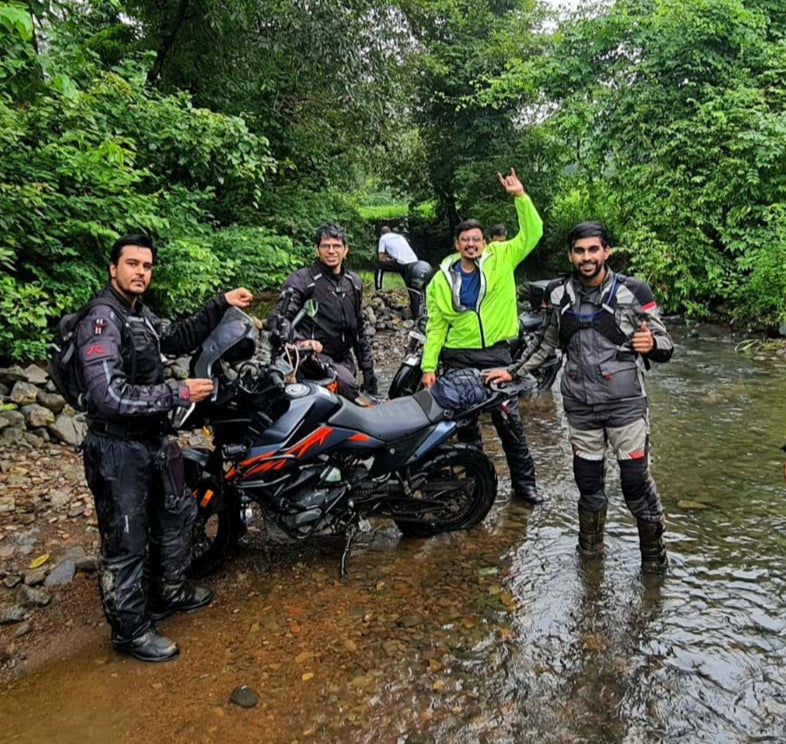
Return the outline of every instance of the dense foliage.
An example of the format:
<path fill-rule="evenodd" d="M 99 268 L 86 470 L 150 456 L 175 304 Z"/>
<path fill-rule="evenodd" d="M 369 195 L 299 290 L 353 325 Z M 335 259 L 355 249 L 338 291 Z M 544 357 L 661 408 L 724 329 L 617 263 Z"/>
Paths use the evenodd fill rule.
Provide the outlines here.
<path fill-rule="evenodd" d="M 313 230 L 324 220 L 347 226 L 353 266 L 372 259 L 378 227 L 385 221 L 406 228 L 429 259 L 450 251 L 450 229 L 468 215 L 516 229 L 509 201 L 495 183 L 495 172 L 515 166 L 545 219 L 546 232 L 536 255 L 544 272 L 564 267 L 564 234 L 580 219 L 605 219 L 617 237 L 616 264 L 651 281 L 666 308 L 699 316 L 713 312 L 760 325 L 786 322 L 786 9 L 767 0 L 624 0 L 585 5 L 558 17 L 534 0 L 239 0 L 218 3 L 206 0 L 50 0 L 46 3 L 0 2 L 0 346 L 0 359 L 41 356 L 53 319 L 79 304 L 104 281 L 107 249 L 120 232 L 142 230 L 154 236 L 162 247 L 151 298 L 166 313 L 188 312 L 220 287 L 241 282 L 255 291 L 277 286 L 289 271 L 311 259 Z"/>

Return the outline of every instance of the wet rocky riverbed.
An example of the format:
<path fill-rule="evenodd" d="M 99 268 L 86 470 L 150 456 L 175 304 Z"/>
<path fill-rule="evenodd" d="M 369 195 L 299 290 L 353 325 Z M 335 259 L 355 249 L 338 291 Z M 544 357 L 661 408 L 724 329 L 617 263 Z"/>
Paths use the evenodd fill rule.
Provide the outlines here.
<path fill-rule="evenodd" d="M 208 610 L 161 624 L 181 644 L 181 658 L 167 665 L 145 665 L 112 653 L 91 575 L 82 573 L 31 621 L 42 639 L 28 648 L 19 674 L 0 691 L 0 729 L 5 742 L 89 742 L 161 740 L 172 742 L 545 742 L 549 743 L 786 742 L 786 494 L 779 448 L 786 435 L 786 361 L 763 349 L 742 356 L 724 331 L 701 327 L 695 337 L 678 328 L 675 359 L 650 373 L 655 473 L 668 513 L 669 572 L 664 578 L 640 576 L 635 527 L 622 502 L 614 463 L 609 467 L 611 502 L 606 556 L 587 564 L 576 558 L 575 494 L 558 393 L 523 402 L 523 410 L 547 503 L 533 510 L 509 502 L 508 483 L 503 477 L 498 502 L 481 528 L 425 540 L 401 540 L 395 527 L 379 523 L 352 555 L 348 584 L 337 581 L 341 542 L 327 537 L 301 546 L 267 540 L 262 532 L 212 580 L 219 598 Z M 501 474 L 505 472 L 498 443 L 489 429 L 484 432 Z M 249 709 L 229 701 L 234 689 L 248 685 Z M 12 630 L 2 629 L 7 644 Z"/>

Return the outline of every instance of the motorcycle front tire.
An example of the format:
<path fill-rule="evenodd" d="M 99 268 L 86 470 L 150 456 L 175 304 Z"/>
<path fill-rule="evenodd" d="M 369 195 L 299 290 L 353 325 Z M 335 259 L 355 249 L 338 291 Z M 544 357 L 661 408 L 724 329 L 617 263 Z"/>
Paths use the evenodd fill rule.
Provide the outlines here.
<path fill-rule="evenodd" d="M 237 543 L 241 535 L 238 524 L 240 518 L 233 515 L 230 503 L 224 503 L 219 508 L 208 511 L 200 506 L 193 527 L 192 536 L 192 560 L 189 573 L 192 577 L 199 578 L 215 572 L 222 566 L 226 556 Z"/>
<path fill-rule="evenodd" d="M 443 506 L 423 513 L 421 517 L 394 518 L 395 522 L 405 537 L 428 537 L 449 531 L 468 529 L 480 523 L 486 516 L 496 498 L 498 481 L 494 465 L 485 453 L 473 446 L 457 443 L 438 448 L 433 455 L 419 465 L 412 475 L 413 479 L 422 474 L 427 477 L 417 491 L 421 498 L 442 502 Z"/>

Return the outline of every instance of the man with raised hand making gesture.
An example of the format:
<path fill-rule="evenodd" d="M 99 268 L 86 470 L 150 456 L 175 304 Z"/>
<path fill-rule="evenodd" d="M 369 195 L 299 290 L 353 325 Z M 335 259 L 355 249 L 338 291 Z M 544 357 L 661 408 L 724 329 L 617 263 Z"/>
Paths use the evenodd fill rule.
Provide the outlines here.
<path fill-rule="evenodd" d="M 512 360 L 510 342 L 518 337 L 518 314 L 514 273 L 517 266 L 533 249 L 542 235 L 542 221 L 513 168 L 508 175 L 496 174 L 506 193 L 513 197 L 519 224 L 519 233 L 510 240 L 486 244 L 482 224 L 476 220 L 467 220 L 457 226 L 455 236 L 456 253 L 444 259 L 427 289 L 428 322 L 422 362 L 424 386 L 431 387 L 436 381 L 436 370 L 440 361 L 444 370 L 468 368 L 487 369 L 510 365 Z M 518 397 L 514 396 L 492 414 L 492 420 L 500 437 L 510 472 L 514 497 L 531 504 L 541 503 L 542 497 L 536 484 L 534 463 L 528 449 L 519 409 Z M 459 441 L 480 445 L 480 431 L 476 419 L 459 427 Z"/>

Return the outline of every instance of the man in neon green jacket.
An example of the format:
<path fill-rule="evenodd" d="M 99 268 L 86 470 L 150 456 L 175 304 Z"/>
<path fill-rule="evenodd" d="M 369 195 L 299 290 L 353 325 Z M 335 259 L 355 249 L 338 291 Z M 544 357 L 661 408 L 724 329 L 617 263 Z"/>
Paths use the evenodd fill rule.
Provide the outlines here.
<path fill-rule="evenodd" d="M 445 370 L 463 368 L 492 369 L 511 364 L 510 341 L 518 337 L 518 315 L 514 274 L 516 267 L 533 249 L 542 235 L 542 220 L 512 168 L 509 175 L 497 174 L 500 183 L 508 194 L 513 196 L 519 223 L 519 232 L 513 239 L 486 245 L 482 226 L 476 219 L 463 222 L 456 228 L 455 253 L 445 259 L 427 289 L 428 323 L 422 361 L 424 387 L 431 387 L 436 381 L 436 371 L 440 359 Z M 534 464 L 528 449 L 519 411 L 518 398 L 513 397 L 491 416 L 502 443 L 511 475 L 513 495 L 527 503 L 540 503 L 542 498 L 536 484 Z M 459 428 L 458 440 L 480 445 L 480 432 L 476 420 Z"/>

